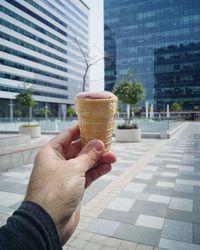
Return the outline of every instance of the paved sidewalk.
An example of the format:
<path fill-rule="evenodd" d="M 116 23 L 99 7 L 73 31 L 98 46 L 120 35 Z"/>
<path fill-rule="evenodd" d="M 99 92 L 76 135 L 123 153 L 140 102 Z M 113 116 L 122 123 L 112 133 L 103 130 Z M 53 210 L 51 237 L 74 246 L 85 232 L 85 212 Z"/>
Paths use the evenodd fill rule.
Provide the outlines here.
<path fill-rule="evenodd" d="M 113 142 L 112 150 L 117 154 L 118 160 L 109 174 L 101 178 L 95 183 L 88 188 L 83 199 L 81 220 L 77 229 L 69 241 L 63 249 L 76 250 L 84 249 L 89 250 L 101 249 L 106 250 L 113 249 L 159 250 L 157 249 L 186 250 L 200 250 L 200 123 L 189 123 L 172 138 L 167 140 L 143 139 L 141 143 L 119 143 Z M 5 172 L 0 173 L 0 225 L 4 224 L 8 215 L 12 213 L 19 205 L 24 196 L 32 167 L 31 164 Z"/>

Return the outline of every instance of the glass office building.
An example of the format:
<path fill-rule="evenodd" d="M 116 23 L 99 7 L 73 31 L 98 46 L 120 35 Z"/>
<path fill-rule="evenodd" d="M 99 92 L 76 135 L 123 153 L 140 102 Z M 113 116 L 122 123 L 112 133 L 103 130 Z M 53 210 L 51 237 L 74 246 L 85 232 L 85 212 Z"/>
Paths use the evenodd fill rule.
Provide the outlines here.
<path fill-rule="evenodd" d="M 88 50 L 88 17 L 89 9 L 82 0 L 39 0 L 0 0 L 0 6 L 1 17 L 0 26 L 0 61 L 1 65 L 0 72 L 0 117 L 13 117 L 17 108 L 15 101 L 16 96 L 19 91 L 19 87 L 25 82 L 30 85 L 33 91 L 33 96 L 37 103 L 33 111 L 36 116 L 38 111 L 41 107 L 47 107 L 51 112 L 53 116 L 65 116 L 67 104 L 73 104 L 73 99 L 76 94 L 82 90 L 82 80 L 85 70 L 85 64 L 78 43 L 86 54 Z M 74 41 L 76 37 L 78 44 Z"/>
<path fill-rule="evenodd" d="M 183 110 L 200 110 L 200 1 L 194 0 L 154 0 L 150 1 L 146 0 L 121 0 L 119 1 L 111 0 L 104 1 L 105 29 L 105 52 L 106 56 L 105 65 L 105 81 L 107 90 L 111 90 L 114 83 L 122 79 L 129 69 L 133 70 L 144 85 L 145 91 L 145 102 L 154 103 L 157 110 L 166 110 L 166 105 L 171 104 L 176 101 L 182 105 Z"/>

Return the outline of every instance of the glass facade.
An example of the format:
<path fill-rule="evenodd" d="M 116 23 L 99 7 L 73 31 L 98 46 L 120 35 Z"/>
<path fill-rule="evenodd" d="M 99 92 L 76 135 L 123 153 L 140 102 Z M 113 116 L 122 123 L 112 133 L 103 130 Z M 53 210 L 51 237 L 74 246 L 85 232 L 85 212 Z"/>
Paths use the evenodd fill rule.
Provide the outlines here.
<path fill-rule="evenodd" d="M 122 79 L 129 69 L 133 70 L 144 85 L 145 91 L 145 102 L 154 103 L 157 110 L 166 110 L 166 105 L 176 101 L 180 103 L 185 110 L 196 109 L 200 108 L 200 1 L 194 0 L 154 0 L 150 1 L 146 0 L 122 0 L 118 1 L 112 0 L 106 0 L 104 3 L 104 14 L 105 24 L 104 29 L 105 33 L 105 53 L 106 57 L 105 64 L 105 81 L 107 90 L 111 90 L 114 83 Z"/>
<path fill-rule="evenodd" d="M 37 106 L 33 109 L 37 112 L 37 109 L 47 105 L 53 108 L 55 114 L 60 113 L 59 108 L 74 103 L 74 97 L 78 92 L 82 91 L 82 81 L 85 70 L 85 64 L 80 49 L 76 43 L 75 37 L 84 52 L 88 53 L 88 20 L 89 8 L 80 0 L 50 0 L 43 0 L 39 1 L 35 0 L 1 0 L 0 5 L 1 18 L 0 21 L 0 62 L 1 66 L 0 71 L 0 117 L 8 117 L 10 112 L 9 107 L 10 103 L 14 103 L 14 114 L 15 112 L 15 99 L 21 85 L 25 82 L 29 83 L 33 90 L 34 98 L 37 102 Z"/>

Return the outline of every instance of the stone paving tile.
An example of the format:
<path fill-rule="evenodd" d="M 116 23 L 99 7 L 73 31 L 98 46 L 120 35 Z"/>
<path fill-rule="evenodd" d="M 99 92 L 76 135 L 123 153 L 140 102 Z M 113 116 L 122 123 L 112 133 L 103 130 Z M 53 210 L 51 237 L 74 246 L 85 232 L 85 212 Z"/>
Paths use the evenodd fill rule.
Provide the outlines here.
<path fill-rule="evenodd" d="M 80 250 L 82 248 L 79 248 L 71 246 L 69 247 L 70 246 L 66 246 L 62 249 L 65 250 Z"/>
<path fill-rule="evenodd" d="M 166 249 L 173 250 L 199 250 L 199 245 L 183 242 L 167 239 L 161 238 L 160 240 L 159 247 Z"/>
<path fill-rule="evenodd" d="M 0 192 L 0 199 L 6 198 L 9 194 L 10 196 L 10 193 L 9 192 L 1 191 Z"/>
<path fill-rule="evenodd" d="M 199 200 L 200 198 L 199 193 L 191 192 L 193 193 L 189 192 L 184 192 L 176 191 L 174 190 L 171 195 L 172 196 L 178 198 L 193 200 Z"/>
<path fill-rule="evenodd" d="M 125 198 L 117 198 L 107 207 L 110 209 L 121 211 L 123 211 L 128 212 L 132 206 L 135 202 L 135 199 Z"/>
<path fill-rule="evenodd" d="M 178 220 L 187 222 L 196 223 L 194 222 L 199 223 L 200 223 L 200 218 L 199 213 L 196 213 L 192 212 L 194 213 L 178 210 L 169 209 L 168 208 L 166 217 L 170 219 Z"/>
<path fill-rule="evenodd" d="M 142 192 L 144 193 L 136 192 L 127 191 L 123 191 L 120 193 L 120 197 L 127 197 L 139 200 L 148 200 L 148 199 L 150 195 L 151 194 L 146 193 Z"/>
<path fill-rule="evenodd" d="M 177 198 L 173 198 L 172 196 L 169 206 L 170 210 L 171 209 L 181 210 L 191 212 L 193 211 L 193 200 L 187 199 Z"/>
<path fill-rule="evenodd" d="M 194 193 L 200 194 L 200 187 L 196 186 L 192 187 L 194 188 Z"/>
<path fill-rule="evenodd" d="M 171 196 L 173 193 L 173 189 L 171 188 L 164 188 L 162 187 L 160 188 L 156 186 L 152 185 L 153 186 L 149 185 L 144 189 L 144 193 L 145 192 L 150 194 L 148 195 L 153 194 L 167 196 Z"/>
<path fill-rule="evenodd" d="M 180 167 L 180 165 L 178 164 L 168 164 L 167 163 L 166 168 L 171 169 L 179 169 Z"/>
<path fill-rule="evenodd" d="M 118 249 L 113 247 L 107 246 L 102 246 L 102 248 L 100 249 L 105 250 L 118 250 Z"/>
<path fill-rule="evenodd" d="M 138 192 L 142 192 L 146 186 L 146 184 L 138 183 L 129 183 L 125 189 L 123 190 L 127 191 Z"/>
<path fill-rule="evenodd" d="M 149 173 L 142 172 L 140 173 L 136 176 L 136 179 L 149 180 L 152 178 L 153 174 Z"/>
<path fill-rule="evenodd" d="M 189 193 L 193 193 L 194 189 L 194 187 L 189 185 L 177 184 L 176 183 L 174 190 L 176 191 Z"/>
<path fill-rule="evenodd" d="M 160 203 L 169 204 L 171 196 L 170 198 L 170 196 L 166 196 L 156 195 L 152 194 L 151 196 L 150 194 L 148 201 L 156 202 Z"/>
<path fill-rule="evenodd" d="M 1 181 L 0 184 L 0 190 L 5 192 L 16 193 L 21 194 L 25 194 L 27 189 L 27 185 L 21 184 L 22 183 L 12 182 L 12 183 L 8 181 Z"/>
<path fill-rule="evenodd" d="M 112 174 L 108 174 L 103 176 L 99 179 L 106 180 L 114 180 L 118 177 L 117 176 Z"/>
<path fill-rule="evenodd" d="M 5 176 L 17 178 L 29 178 L 31 173 L 31 171 L 17 172 L 13 171 L 9 171 L 9 172 L 3 174 L 3 176 Z"/>
<path fill-rule="evenodd" d="M 194 200 L 193 205 L 194 212 L 196 212 L 200 213 L 200 200 Z"/>
<path fill-rule="evenodd" d="M 109 184 L 111 183 L 111 180 L 103 180 L 99 179 L 86 189 L 88 190 L 86 191 L 82 200 L 82 204 L 85 204 L 95 197 L 99 192 Z"/>
<path fill-rule="evenodd" d="M 156 247 L 154 247 L 153 250 L 166 250 L 164 248 Z"/>
<path fill-rule="evenodd" d="M 98 243 L 102 244 L 103 241 L 104 245 L 108 240 L 109 238 L 110 237 L 98 234 L 94 234 L 90 240 L 92 242 Z"/>
<path fill-rule="evenodd" d="M 141 214 L 138 217 L 137 222 L 136 220 L 136 225 L 140 226 L 147 227 L 155 229 L 161 229 L 163 228 L 164 218 L 159 217 L 155 216 L 152 216 Z"/>
<path fill-rule="evenodd" d="M 161 232 L 161 230 L 159 230 L 133 225 L 122 223 L 120 223 L 120 225 L 116 231 L 115 230 L 114 237 L 115 237 L 126 240 L 140 243 L 154 246 L 158 246 L 160 238 Z"/>
<path fill-rule="evenodd" d="M 133 242 L 127 241 L 122 240 L 121 244 L 119 249 L 128 250 L 135 250 L 137 246 L 137 243 Z"/>
<path fill-rule="evenodd" d="M 138 244 L 136 248 L 136 250 L 153 250 L 153 248 L 154 247 L 145 245 L 139 244 Z"/>
<path fill-rule="evenodd" d="M 166 218 L 161 236 L 162 238 L 166 238 L 174 240 L 182 241 L 186 242 L 193 243 L 193 227 L 192 223 L 184 222 L 175 220 L 171 220 L 167 219 Z"/>
<path fill-rule="evenodd" d="M 200 177 L 200 174 L 198 173 L 190 173 L 188 172 L 183 174 L 179 173 L 179 175 L 178 179 L 182 179 L 195 181 L 199 181 Z M 198 184 L 197 184 L 198 186 L 200 185 Z"/>
<path fill-rule="evenodd" d="M 105 245 L 108 246 L 118 248 L 120 248 L 122 241 L 122 240 L 114 238 L 111 238 L 111 237 L 106 241 Z"/>
<path fill-rule="evenodd" d="M 97 218 L 97 219 L 93 220 L 95 221 L 89 225 L 88 230 L 89 231 L 95 233 L 101 234 L 109 236 L 112 236 L 120 224 L 119 222 L 107 220 Z"/>
<path fill-rule="evenodd" d="M 176 178 L 178 175 L 178 173 L 170 172 L 162 172 L 161 175 L 169 177 L 173 177 Z"/>
<path fill-rule="evenodd" d="M 177 179 L 176 182 L 178 184 L 192 185 L 196 186 L 200 186 L 200 181 L 194 180 L 179 179 Z"/>
<path fill-rule="evenodd" d="M 141 201 L 137 200 L 131 209 L 130 212 L 139 214 L 143 214 L 155 216 L 165 217 L 167 214 L 168 205 L 166 204 L 161 204 L 153 202 L 147 201 Z"/>
<path fill-rule="evenodd" d="M 159 167 L 151 165 L 147 165 L 144 169 L 146 171 L 152 172 L 156 172 L 159 168 Z"/>
<path fill-rule="evenodd" d="M 195 223 L 193 224 L 194 236 L 194 243 L 196 244 L 200 244 L 200 224 Z"/>
<path fill-rule="evenodd" d="M 139 214 L 135 213 L 129 213 L 131 212 L 125 213 L 120 211 L 116 211 L 108 209 L 106 209 L 100 214 L 99 218 L 109 220 L 121 222 L 131 224 L 135 224 L 135 223 L 137 219 Z"/>
<path fill-rule="evenodd" d="M 89 240 L 95 235 L 89 232 L 83 231 L 79 234 L 78 234 L 77 238 L 89 241 Z"/>
<path fill-rule="evenodd" d="M 2 207 L 10 207 L 17 203 L 18 202 L 22 201 L 24 199 L 24 195 L 11 193 L 10 194 L 5 197 L 7 198 L 2 198 L 0 199 L 0 203 Z"/>
<path fill-rule="evenodd" d="M 9 215 L 11 215 L 14 211 L 15 209 L 8 207 L 1 206 L 1 203 L 0 206 L 0 213 L 1 213 L 8 216 Z"/>
<path fill-rule="evenodd" d="M 96 243 L 91 242 L 87 242 L 84 247 L 83 249 L 88 250 L 101 250 L 103 247 L 104 246 Z"/>
<path fill-rule="evenodd" d="M 164 188 L 174 188 L 175 184 L 171 182 L 158 181 L 156 185 L 156 186 Z"/>
<path fill-rule="evenodd" d="M 73 247 L 83 249 L 87 243 L 87 241 L 82 239 L 75 238 L 75 239 L 70 242 L 70 247 Z"/>

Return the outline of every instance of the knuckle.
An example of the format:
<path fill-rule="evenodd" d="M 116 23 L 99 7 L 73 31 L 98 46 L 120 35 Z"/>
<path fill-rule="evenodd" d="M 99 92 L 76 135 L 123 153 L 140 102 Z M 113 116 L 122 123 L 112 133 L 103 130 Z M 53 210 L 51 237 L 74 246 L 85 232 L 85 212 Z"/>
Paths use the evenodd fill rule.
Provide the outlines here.
<path fill-rule="evenodd" d="M 87 152 L 87 156 L 88 156 L 90 161 L 90 165 L 94 166 L 93 165 L 95 164 L 96 160 L 96 155 L 94 151 L 95 150 L 90 150 L 92 151 Z"/>

